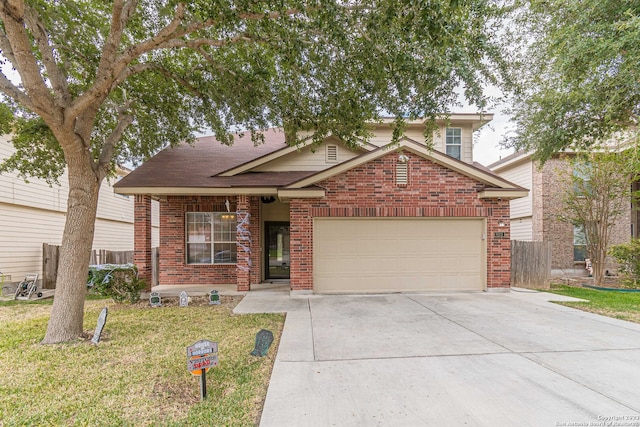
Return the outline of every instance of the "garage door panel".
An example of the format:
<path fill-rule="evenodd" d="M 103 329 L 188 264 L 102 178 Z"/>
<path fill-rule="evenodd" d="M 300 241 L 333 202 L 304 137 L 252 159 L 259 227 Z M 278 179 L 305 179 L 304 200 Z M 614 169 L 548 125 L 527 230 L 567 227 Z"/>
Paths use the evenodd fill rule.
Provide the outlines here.
<path fill-rule="evenodd" d="M 484 288 L 485 267 L 483 234 L 485 222 L 481 219 L 425 219 L 421 218 L 401 219 L 358 219 L 316 218 L 314 222 L 314 289 L 318 292 L 376 292 L 442 290 L 480 290 Z"/>

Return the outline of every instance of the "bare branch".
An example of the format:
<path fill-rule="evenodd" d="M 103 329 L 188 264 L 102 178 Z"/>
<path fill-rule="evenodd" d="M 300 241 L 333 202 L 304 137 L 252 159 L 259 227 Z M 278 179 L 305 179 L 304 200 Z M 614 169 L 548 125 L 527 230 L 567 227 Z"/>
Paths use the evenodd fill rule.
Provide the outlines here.
<path fill-rule="evenodd" d="M 14 60 L 13 64 L 20 75 L 23 84 L 26 90 L 26 95 L 31 100 L 32 110 L 38 114 L 48 123 L 60 123 L 62 118 L 54 102 L 53 98 L 40 73 L 40 66 L 31 49 L 31 43 L 26 31 L 24 17 L 24 2 L 17 0 L 4 0 L 0 5 L 0 18 L 3 22 L 6 34 L 11 36 L 10 42 Z"/>
<path fill-rule="evenodd" d="M 41 54 L 44 65 L 46 69 L 48 78 L 52 86 L 54 93 L 54 97 L 57 99 L 60 106 L 67 106 L 71 97 L 68 88 L 66 77 L 62 70 L 58 65 L 54 57 L 53 50 L 49 42 L 49 38 L 36 10 L 29 6 L 25 6 L 25 21 L 28 27 L 34 36 L 35 41 Z"/>
<path fill-rule="evenodd" d="M 98 69 L 98 75 L 96 80 L 102 80 L 112 67 L 119 49 L 124 30 L 137 5 L 137 0 L 131 0 L 129 1 L 121 0 L 114 1 L 110 31 L 104 45 Z"/>
<path fill-rule="evenodd" d="M 0 91 L 24 106 L 25 107 L 31 110 L 34 110 L 34 106 L 32 105 L 31 100 L 25 93 L 16 86 L 2 73 L 0 73 Z"/>
<path fill-rule="evenodd" d="M 127 112 L 130 106 L 130 102 L 128 101 L 118 109 L 118 123 L 112 133 L 107 138 L 102 147 L 98 162 L 98 168 L 102 178 L 105 176 L 111 163 L 115 151 L 115 147 L 128 127 L 130 126 L 133 121 L 133 115 Z"/>
<path fill-rule="evenodd" d="M 16 62 L 10 42 L 3 28 L 0 26 L 0 48 L 2 51 L 2 55 L 6 58 L 13 64 Z"/>

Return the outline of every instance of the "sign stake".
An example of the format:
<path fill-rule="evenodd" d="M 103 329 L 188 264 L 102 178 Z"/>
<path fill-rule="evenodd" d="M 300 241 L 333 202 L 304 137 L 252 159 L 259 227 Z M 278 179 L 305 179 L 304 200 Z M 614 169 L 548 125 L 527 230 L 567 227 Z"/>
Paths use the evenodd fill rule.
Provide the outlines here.
<path fill-rule="evenodd" d="M 187 347 L 187 368 L 191 373 L 193 375 L 200 376 L 200 388 L 201 402 L 205 399 L 207 394 L 206 387 L 206 373 L 210 367 L 214 367 L 218 365 L 218 358 L 217 354 L 218 350 L 218 343 L 207 340 L 201 340 Z"/>
<path fill-rule="evenodd" d="M 200 377 L 200 389 L 201 401 L 204 401 L 207 395 L 206 384 L 206 369 L 201 369 L 202 373 Z"/>

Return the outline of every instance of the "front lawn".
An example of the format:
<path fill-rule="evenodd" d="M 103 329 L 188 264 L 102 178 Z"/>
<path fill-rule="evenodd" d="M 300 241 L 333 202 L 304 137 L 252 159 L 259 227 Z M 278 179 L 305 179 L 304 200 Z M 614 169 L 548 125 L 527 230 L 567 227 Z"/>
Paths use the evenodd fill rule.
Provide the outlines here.
<path fill-rule="evenodd" d="M 625 292 L 597 290 L 563 285 L 552 285 L 550 292 L 554 293 L 588 300 L 588 302 L 565 302 L 557 303 L 567 306 L 619 319 L 640 323 L 640 292 Z"/>
<path fill-rule="evenodd" d="M 222 297 L 222 306 L 209 306 L 204 296 L 193 300 L 189 307 L 173 307 L 150 308 L 147 301 L 136 305 L 116 304 L 109 300 L 91 300 L 86 302 L 84 328 L 87 333 L 87 340 L 61 345 L 39 345 L 45 333 L 51 304 L 0 303 L 0 424 L 5 426 L 30 425 L 129 425 L 252 426 L 258 421 L 284 321 L 284 315 L 232 315 L 232 310 L 241 297 Z M 219 342 L 219 365 L 207 373 L 207 401 L 200 403 L 199 378 L 191 375 L 186 366 L 186 347 L 202 339 Z M 272 330 L 275 339 L 266 358 L 249 355 L 254 347 L 256 333 L 261 329 Z M 98 345 L 92 345 L 89 340 L 96 325 L 98 314 L 105 305 L 109 311 L 102 338 Z"/>

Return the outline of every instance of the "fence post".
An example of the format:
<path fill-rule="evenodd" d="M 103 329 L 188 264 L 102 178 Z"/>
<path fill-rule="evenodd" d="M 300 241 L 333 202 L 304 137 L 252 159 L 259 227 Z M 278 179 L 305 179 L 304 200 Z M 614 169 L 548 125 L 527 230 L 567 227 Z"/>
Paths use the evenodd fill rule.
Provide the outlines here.
<path fill-rule="evenodd" d="M 42 269 L 42 289 L 55 289 L 57 274 L 59 251 L 59 246 L 51 245 L 43 242 Z"/>

